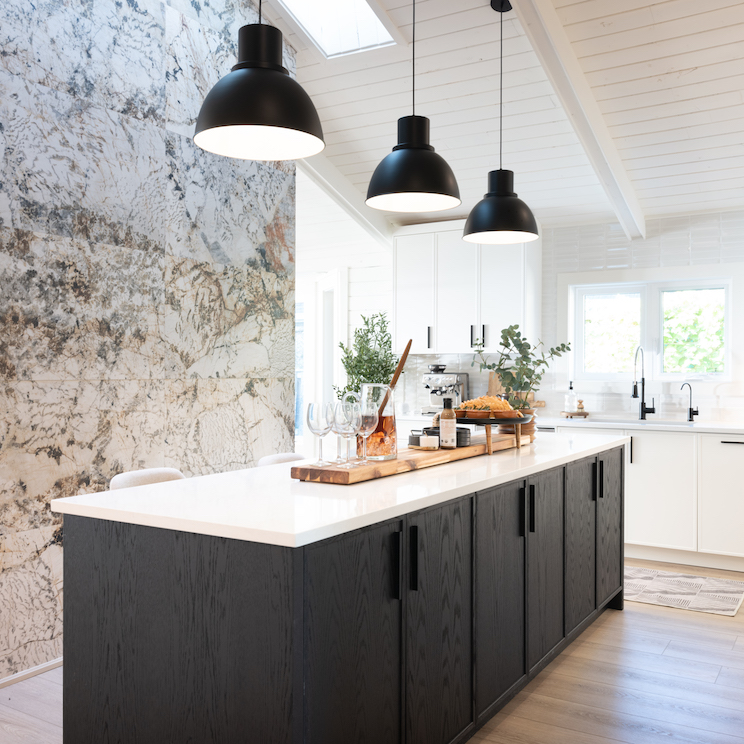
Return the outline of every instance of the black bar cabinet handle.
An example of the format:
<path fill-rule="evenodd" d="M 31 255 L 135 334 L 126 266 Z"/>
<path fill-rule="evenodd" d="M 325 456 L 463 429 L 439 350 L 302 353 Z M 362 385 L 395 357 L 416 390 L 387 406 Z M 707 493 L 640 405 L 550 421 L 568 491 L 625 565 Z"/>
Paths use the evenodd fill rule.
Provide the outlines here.
<path fill-rule="evenodd" d="M 414 591 L 418 591 L 418 542 L 419 530 L 418 526 L 411 526 L 409 531 L 410 541 L 410 590 Z"/>
<path fill-rule="evenodd" d="M 533 533 L 535 532 L 535 510 L 536 501 L 535 494 L 535 485 L 531 484 L 529 487 L 530 495 L 530 532 Z"/>
<path fill-rule="evenodd" d="M 629 456 L 630 460 L 630 464 L 633 464 L 633 438 L 631 435 L 630 439 Z"/>
<path fill-rule="evenodd" d="M 394 579 L 394 586 L 393 597 L 398 600 L 402 600 L 403 596 L 403 547 L 402 532 L 398 531 L 392 533 L 393 541 L 393 560 L 397 561 L 397 565 L 394 569 L 393 573 Z"/>
<path fill-rule="evenodd" d="M 592 482 L 593 486 L 592 491 L 592 500 L 595 501 L 597 500 L 597 462 L 595 461 L 592 465 Z"/>
<path fill-rule="evenodd" d="M 484 346 L 485 344 L 485 330 L 486 326 L 484 325 L 482 325 L 482 331 L 481 340 L 483 344 Z"/>
<path fill-rule="evenodd" d="M 604 496 L 604 462 L 601 458 L 599 461 L 599 497 L 601 500 Z"/>
<path fill-rule="evenodd" d="M 722 445 L 723 444 L 731 444 L 744 445 L 744 442 L 740 441 L 721 440 Z"/>
<path fill-rule="evenodd" d="M 474 347 L 475 343 L 474 335 L 475 331 L 475 326 L 471 324 L 470 329 L 470 344 L 471 348 Z"/>
<path fill-rule="evenodd" d="M 427 326 L 427 348 L 431 349 L 431 326 Z"/>
<path fill-rule="evenodd" d="M 524 537 L 526 533 L 526 488 L 523 487 L 519 489 L 519 536 Z"/>

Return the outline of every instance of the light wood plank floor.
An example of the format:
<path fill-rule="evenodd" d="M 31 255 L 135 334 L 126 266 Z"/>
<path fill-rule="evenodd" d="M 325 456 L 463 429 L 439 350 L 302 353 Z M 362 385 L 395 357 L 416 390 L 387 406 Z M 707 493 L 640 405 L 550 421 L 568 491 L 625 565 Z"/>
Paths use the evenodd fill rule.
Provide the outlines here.
<path fill-rule="evenodd" d="M 669 744 L 744 744 L 744 609 L 731 618 L 628 602 L 623 612 L 608 611 L 470 740 L 476 744 Z M 62 669 L 59 668 L 0 690 L 0 743 L 5 744 L 62 744 Z M 628 564 L 744 581 L 744 574 L 635 560 Z"/>

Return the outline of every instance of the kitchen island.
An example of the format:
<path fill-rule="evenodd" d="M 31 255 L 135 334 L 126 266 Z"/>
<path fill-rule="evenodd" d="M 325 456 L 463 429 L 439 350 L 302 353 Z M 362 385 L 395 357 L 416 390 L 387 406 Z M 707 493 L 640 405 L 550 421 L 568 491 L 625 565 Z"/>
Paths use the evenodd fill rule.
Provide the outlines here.
<path fill-rule="evenodd" d="M 291 463 L 53 501 L 52 509 L 65 514 L 64 736 L 66 744 L 90 744 L 102 742 L 173 743 L 347 744 L 351 742 L 447 744 L 466 740 L 607 607 L 622 608 L 623 437 L 595 435 L 568 438 L 547 434 L 528 447 L 351 486 L 306 483 L 290 480 Z"/>

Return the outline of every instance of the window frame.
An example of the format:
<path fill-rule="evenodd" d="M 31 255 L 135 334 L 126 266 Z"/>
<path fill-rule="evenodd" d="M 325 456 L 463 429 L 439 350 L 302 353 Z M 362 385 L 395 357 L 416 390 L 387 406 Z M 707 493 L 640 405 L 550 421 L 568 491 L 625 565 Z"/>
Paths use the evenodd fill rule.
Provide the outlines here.
<path fill-rule="evenodd" d="M 646 379 L 663 382 L 688 381 L 708 381 L 721 382 L 731 379 L 732 367 L 731 322 L 732 303 L 731 277 L 659 281 L 654 280 L 579 284 L 569 284 L 568 326 L 572 349 L 570 365 L 570 378 L 577 381 L 628 381 L 628 373 L 587 373 L 583 371 L 583 304 L 586 295 L 639 293 L 641 297 L 641 322 L 640 345 L 644 348 Z M 680 290 L 701 290 L 705 289 L 723 289 L 725 293 L 724 306 L 724 371 L 716 373 L 679 373 L 663 372 L 663 335 L 662 292 Z M 640 367 L 637 373 L 640 379 L 641 372 Z"/>

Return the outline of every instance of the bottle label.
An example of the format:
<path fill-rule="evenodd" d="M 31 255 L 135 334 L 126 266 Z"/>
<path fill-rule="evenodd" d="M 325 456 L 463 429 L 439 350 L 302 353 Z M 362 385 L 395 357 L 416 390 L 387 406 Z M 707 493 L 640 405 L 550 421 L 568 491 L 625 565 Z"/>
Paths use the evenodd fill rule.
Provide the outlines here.
<path fill-rule="evenodd" d="M 456 429 L 456 419 L 444 419 L 440 417 L 440 447 L 445 448 L 455 448 L 457 444 Z"/>

